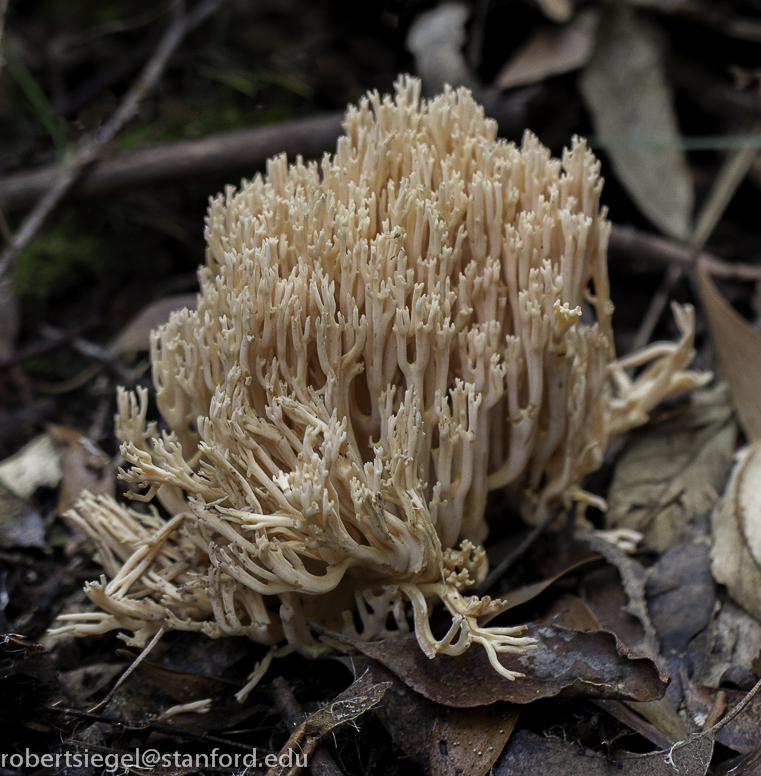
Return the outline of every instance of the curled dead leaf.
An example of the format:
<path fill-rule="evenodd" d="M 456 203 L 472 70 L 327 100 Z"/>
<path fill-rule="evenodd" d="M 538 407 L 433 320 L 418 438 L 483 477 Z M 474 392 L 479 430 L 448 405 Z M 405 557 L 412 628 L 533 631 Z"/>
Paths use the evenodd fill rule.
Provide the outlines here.
<path fill-rule="evenodd" d="M 738 453 L 737 460 L 724 496 L 712 513 L 713 546 L 711 553 L 712 561 L 711 570 L 716 581 L 727 586 L 730 596 L 757 619 L 761 619 L 761 487 L 761 442 L 757 442 Z"/>
<path fill-rule="evenodd" d="M 501 701 L 522 704 L 549 697 L 572 697 L 605 698 L 647 701 L 662 697 L 668 682 L 651 660 L 632 656 L 614 634 L 603 630 L 580 631 L 536 623 L 527 625 L 527 635 L 537 639 L 537 648 L 524 656 L 500 654 L 500 662 L 510 670 L 526 674 L 513 682 L 495 675 L 485 651 L 471 649 L 456 657 L 439 654 L 431 661 L 417 648 L 414 634 L 370 642 L 353 641 L 342 636 L 335 640 L 348 644 L 390 669 L 410 687 L 428 699 L 446 706 L 467 708 L 487 705 Z"/>

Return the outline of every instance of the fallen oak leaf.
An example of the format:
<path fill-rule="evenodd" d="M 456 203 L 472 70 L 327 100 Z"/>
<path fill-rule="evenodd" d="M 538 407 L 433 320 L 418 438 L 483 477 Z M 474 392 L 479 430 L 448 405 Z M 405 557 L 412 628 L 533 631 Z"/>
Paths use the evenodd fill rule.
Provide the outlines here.
<path fill-rule="evenodd" d="M 607 153 L 618 180 L 644 215 L 666 234 L 681 239 L 689 235 L 694 196 L 694 185 L 685 152 L 677 146 L 680 136 L 672 89 L 666 72 L 663 33 L 659 27 L 622 3 L 607 6 L 597 31 L 596 46 L 592 58 L 581 74 L 580 91 L 599 141 L 608 143 Z M 662 148 L 646 148 L 648 141 L 662 142 Z"/>
<path fill-rule="evenodd" d="M 185 308 L 195 309 L 197 305 L 197 294 L 179 294 L 160 298 L 150 303 L 141 309 L 108 344 L 108 351 L 116 356 L 129 352 L 149 350 L 151 332 L 167 322 L 172 313 Z"/>
<path fill-rule="evenodd" d="M 438 713 L 439 706 L 409 688 L 396 675 L 379 663 L 362 655 L 335 656 L 331 659 L 338 661 L 356 676 L 360 675 L 372 677 L 375 682 L 387 681 L 392 684 L 383 697 L 383 703 L 376 706 L 373 712 L 390 735 L 393 742 L 428 776 L 429 751 Z"/>
<path fill-rule="evenodd" d="M 557 739 L 547 739 L 523 729 L 514 735 L 504 754 L 492 771 L 494 776 L 522 776 L 527 772 L 526 763 L 531 763 L 532 770 L 545 776 L 611 776 L 623 773 L 627 776 L 705 776 L 713 751 L 713 741 L 698 739 L 676 744 L 669 749 L 661 750 L 644 755 L 615 759 L 595 753 L 587 754 L 576 745 Z"/>
<path fill-rule="evenodd" d="M 602 560 L 602 556 L 596 554 L 575 563 L 549 578 L 511 590 L 499 596 L 506 605 L 498 612 L 501 614 L 524 604 L 536 598 L 562 578 L 588 565 Z M 482 621 L 485 624 L 494 618 L 487 615 Z"/>
<path fill-rule="evenodd" d="M 722 384 L 692 392 L 688 405 L 667 419 L 652 424 L 632 435 L 616 462 L 608 499 L 609 508 L 605 516 L 606 528 L 629 528 L 644 534 L 643 545 L 661 553 L 682 540 L 688 528 L 708 512 L 726 483 L 735 446 L 736 427 L 728 390 Z"/>
<path fill-rule="evenodd" d="M 650 618 L 645 597 L 646 575 L 644 567 L 636 560 L 628 555 L 617 546 L 598 535 L 590 534 L 586 539 L 591 548 L 603 555 L 619 572 L 624 590 L 629 600 L 623 610 L 637 619 L 641 623 L 645 636 L 645 645 L 649 652 L 649 657 L 656 657 L 659 652 L 659 641 L 658 636 Z"/>
<path fill-rule="evenodd" d="M 578 697 L 647 701 L 662 698 L 668 681 L 650 659 L 631 656 L 624 644 L 608 631 L 578 631 L 550 625 L 527 624 L 527 634 L 538 641 L 536 649 L 523 656 L 500 654 L 500 662 L 510 670 L 525 674 L 519 681 L 512 682 L 495 675 L 486 653 L 480 650 L 469 650 L 456 658 L 441 654 L 429 660 L 419 649 L 415 649 L 414 633 L 377 641 L 363 642 L 331 632 L 315 623 L 309 623 L 315 632 L 352 647 L 390 669 L 411 688 L 430 700 L 443 705 L 464 708 L 483 706 L 501 701 L 522 704 L 549 697 Z"/>
<path fill-rule="evenodd" d="M 542 81 L 548 78 L 579 69 L 588 64 L 594 49 L 596 31 L 599 20 L 599 9 L 588 8 L 581 10 L 567 25 L 540 25 L 513 54 L 494 79 L 494 85 L 500 89 L 510 89 Z"/>

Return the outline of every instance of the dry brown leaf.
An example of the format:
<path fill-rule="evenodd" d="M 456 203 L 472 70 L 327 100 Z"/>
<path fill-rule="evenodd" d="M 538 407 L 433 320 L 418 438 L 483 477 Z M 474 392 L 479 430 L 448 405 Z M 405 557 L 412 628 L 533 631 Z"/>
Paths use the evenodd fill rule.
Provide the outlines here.
<path fill-rule="evenodd" d="M 724 496 L 712 513 L 713 544 L 711 570 L 716 581 L 727 586 L 730 596 L 757 619 L 761 621 L 761 487 L 761 440 L 739 452 Z"/>
<path fill-rule="evenodd" d="M 618 570 L 610 565 L 587 573 L 580 582 L 579 593 L 587 605 L 593 612 L 604 630 L 614 633 L 630 650 L 633 654 L 645 654 L 647 650 L 646 636 L 641 621 L 626 611 L 630 600 L 624 589 Z"/>
<path fill-rule="evenodd" d="M 63 475 L 57 505 L 58 513 L 63 513 L 74 506 L 83 491 L 87 490 L 94 495 L 105 493 L 113 496 L 115 492 L 115 470 L 108 456 L 89 438 L 74 428 L 50 424 L 47 429 L 60 446 Z"/>
<path fill-rule="evenodd" d="M 544 25 L 537 27 L 528 40 L 518 48 L 496 76 L 493 84 L 500 89 L 510 89 L 542 81 L 547 78 L 580 69 L 588 63 L 592 55 L 599 18 L 599 10 L 594 8 L 582 9 L 566 26 Z"/>
<path fill-rule="evenodd" d="M 133 318 L 126 325 L 111 341 L 108 346 L 108 350 L 115 355 L 131 352 L 148 350 L 150 345 L 150 332 L 167 322 L 172 312 L 187 308 L 193 310 L 197 306 L 197 294 L 179 294 L 158 299 L 145 307 Z"/>
<path fill-rule="evenodd" d="M 422 80 L 425 91 L 431 94 L 441 91 L 445 85 L 475 87 L 477 83 L 462 52 L 462 48 L 467 38 L 466 24 L 471 12 L 470 7 L 464 3 L 447 0 L 419 14 L 410 26 L 406 39 L 406 47 L 414 55 L 416 72 Z"/>
<path fill-rule="evenodd" d="M 689 236 L 694 197 L 693 182 L 685 153 L 677 147 L 680 136 L 674 107 L 672 90 L 665 73 L 661 32 L 655 25 L 640 18 L 633 9 L 619 4 L 610 4 L 599 27 L 594 55 L 582 74 L 580 85 L 582 95 L 590 112 L 595 133 L 608 144 L 606 149 L 617 177 L 644 215 L 666 234 L 681 239 Z M 653 142 L 666 146 L 655 149 Z"/>
<path fill-rule="evenodd" d="M 500 611 L 505 612 L 522 605 L 534 599 L 563 577 L 588 565 L 599 560 L 599 556 L 593 555 L 571 565 L 552 577 L 509 591 L 503 595 L 500 595 L 500 599 L 505 603 L 505 607 Z"/>
<path fill-rule="evenodd" d="M 736 433 L 731 406 L 725 388 L 718 387 L 692 392 L 690 409 L 672 418 L 649 426 L 633 435 L 617 462 L 608 497 L 609 508 L 606 514 L 606 526 L 610 528 L 628 528 L 644 533 L 644 545 L 662 552 L 680 541 L 687 526 L 707 513 L 723 490 L 731 465 Z"/>
<path fill-rule="evenodd" d="M 11 277 L 0 277 L 0 360 L 11 357 L 14 352 L 17 338 L 21 328 L 21 308 L 14 290 Z"/>
<path fill-rule="evenodd" d="M 751 661 L 757 656 L 761 638 L 761 624 L 747 612 L 731 600 L 724 600 L 710 623 L 707 639 L 710 649 L 704 650 L 702 655 L 696 657 L 697 668 L 691 679 L 696 683 L 717 690 L 724 682 L 731 682 L 743 687 L 747 682 L 755 680 Z"/>
<path fill-rule="evenodd" d="M 673 742 L 685 740 L 688 736 L 689 731 L 668 699 L 664 698 L 644 703 L 628 701 L 626 705 L 664 734 Z"/>
<path fill-rule="evenodd" d="M 634 731 L 638 733 L 661 749 L 669 748 L 674 741 L 654 725 L 647 721 L 623 702 L 610 700 L 595 700 L 595 704 Z"/>
<path fill-rule="evenodd" d="M 659 651 L 658 637 L 649 615 L 645 597 L 646 575 L 644 567 L 635 559 L 630 557 L 617 546 L 599 536 L 592 534 L 587 540 L 591 547 L 605 557 L 619 572 L 624 590 L 628 598 L 628 602 L 622 610 L 639 620 L 645 636 L 642 646 L 648 656 L 655 658 Z"/>
<path fill-rule="evenodd" d="M 756 696 L 742 713 L 730 722 L 717 733 L 716 740 L 741 754 L 749 754 L 761 748 L 761 697 Z M 725 690 L 726 700 L 731 708 L 742 699 L 744 693 L 733 690 Z"/>
<path fill-rule="evenodd" d="M 63 476 L 60 455 L 50 434 L 44 433 L 34 438 L 20 450 L 0 463 L 0 482 L 20 498 L 30 498 L 38 487 L 55 488 Z"/>
<path fill-rule="evenodd" d="M 462 709 L 440 706 L 413 691 L 388 669 L 364 656 L 338 659 L 356 675 L 361 674 L 369 676 L 373 682 L 387 682 L 391 684 L 375 713 L 398 746 L 417 764 L 426 776 L 455 776 L 459 774 L 478 776 L 487 773 L 499 756 L 510 736 L 518 717 L 519 709 L 511 704 L 501 703 L 475 708 Z"/>
<path fill-rule="evenodd" d="M 565 594 L 555 601 L 551 605 L 542 615 L 542 622 L 574 630 L 598 630 L 603 629 L 594 613 L 580 597 L 569 594 Z"/>
<path fill-rule="evenodd" d="M 698 261 L 697 274 L 701 295 L 716 353 L 723 375 L 729 386 L 733 402 L 741 425 L 747 437 L 752 441 L 761 439 L 761 346 L 761 334 L 735 310 L 720 293 L 706 269 Z"/>
<path fill-rule="evenodd" d="M 548 697 L 580 697 L 631 700 L 654 700 L 664 695 L 666 680 L 651 660 L 630 656 L 625 646 L 607 631 L 576 631 L 556 626 L 528 624 L 526 634 L 537 639 L 537 648 L 526 655 L 500 655 L 500 662 L 510 670 L 526 673 L 523 678 L 511 681 L 495 674 L 484 650 L 471 649 L 456 657 L 439 654 L 430 661 L 416 645 L 415 635 L 411 634 L 372 642 L 358 642 L 341 636 L 339 640 L 350 645 L 390 669 L 412 689 L 434 702 L 459 708 L 483 706 L 502 701 L 521 704 Z"/>
<path fill-rule="evenodd" d="M 101 662 L 61 672 L 60 677 L 61 684 L 68 696 L 78 704 L 82 704 L 89 698 L 110 685 L 125 669 L 125 665 Z"/>
<path fill-rule="evenodd" d="M 205 698 L 220 694 L 220 689 L 228 685 L 227 690 L 240 688 L 240 684 L 214 676 L 186 671 L 175 670 L 147 660 L 142 660 L 137 668 L 137 672 L 143 679 L 147 680 L 178 703 L 183 704 L 190 703 Z"/>
<path fill-rule="evenodd" d="M 500 703 L 474 709 L 461 709 L 440 707 L 433 731 L 429 755 L 429 776 L 484 776 L 496 762 L 509 739 L 519 715 L 519 708 L 510 704 Z"/>

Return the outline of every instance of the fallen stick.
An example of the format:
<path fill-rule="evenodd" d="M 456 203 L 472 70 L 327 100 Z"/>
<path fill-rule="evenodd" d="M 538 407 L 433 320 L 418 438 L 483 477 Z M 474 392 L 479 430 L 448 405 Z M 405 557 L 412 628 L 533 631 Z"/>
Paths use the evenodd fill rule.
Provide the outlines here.
<path fill-rule="evenodd" d="M 85 200 L 141 188 L 148 188 L 203 177 L 221 177 L 251 173 L 262 167 L 267 158 L 284 151 L 292 158 L 299 154 L 307 158 L 317 157 L 333 148 L 341 131 L 342 111 L 232 132 L 212 135 L 201 139 L 154 146 L 105 156 L 90 167 L 68 194 L 71 199 Z M 23 210 L 36 201 L 63 169 L 63 164 L 14 173 L 0 177 L 0 207 L 6 212 Z"/>
<path fill-rule="evenodd" d="M 308 159 L 321 157 L 324 152 L 334 150 L 344 116 L 342 110 L 231 132 L 219 133 L 195 140 L 164 144 L 101 156 L 90 165 L 67 193 L 67 199 L 84 200 L 98 198 L 140 188 L 148 188 L 206 177 L 221 178 L 252 174 L 263 167 L 269 157 L 285 152 L 291 161 L 298 155 Z M 15 172 L 0 177 L 0 209 L 6 213 L 23 210 L 39 199 L 66 168 L 62 165 L 52 165 L 37 169 Z M 535 90 L 529 88 L 504 95 L 492 89 L 481 89 L 477 95 L 489 115 L 497 120 L 502 134 L 519 137 L 525 122 L 525 109 Z"/>

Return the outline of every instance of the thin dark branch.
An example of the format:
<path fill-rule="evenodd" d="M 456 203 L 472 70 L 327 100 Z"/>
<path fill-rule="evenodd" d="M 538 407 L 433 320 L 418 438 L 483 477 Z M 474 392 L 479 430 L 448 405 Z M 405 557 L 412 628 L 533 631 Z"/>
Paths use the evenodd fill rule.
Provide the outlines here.
<path fill-rule="evenodd" d="M 60 348 L 70 343 L 90 328 L 95 325 L 96 321 L 90 320 L 59 334 L 53 338 L 45 341 L 37 342 L 5 359 L 0 360 L 0 372 L 1 372 L 28 359 L 36 358 L 49 352 Z"/>
<path fill-rule="evenodd" d="M 627 259 L 632 265 L 641 269 L 660 271 L 675 262 L 686 269 L 692 268 L 695 257 L 694 251 L 688 246 L 669 239 L 645 232 L 629 226 L 614 225 L 610 240 L 609 253 L 620 259 Z M 725 261 L 707 253 L 700 253 L 697 257 L 713 276 L 742 281 L 756 282 L 761 279 L 761 266 Z"/>
<path fill-rule="evenodd" d="M 148 188 L 206 177 L 218 179 L 226 176 L 249 175 L 263 167 L 267 159 L 277 154 L 286 153 L 288 157 L 318 158 L 325 152 L 334 150 L 345 112 L 340 111 L 287 121 L 277 124 L 253 127 L 242 130 L 211 135 L 201 139 L 154 146 L 116 154 L 93 162 L 68 192 L 72 199 L 84 200 L 109 196 L 140 188 Z M 13 173 L 0 177 L 0 207 L 7 212 L 15 212 L 29 207 L 65 169 L 63 165 L 53 165 L 34 170 Z M 530 88 L 504 96 L 491 89 L 479 90 L 476 96 L 483 103 L 487 113 L 498 121 L 502 134 L 517 135 L 522 127 L 526 104 L 535 92 Z"/>
<path fill-rule="evenodd" d="M 214 134 L 201 139 L 149 147 L 115 154 L 94 163 L 71 190 L 71 199 L 85 200 L 117 194 L 140 188 L 147 188 L 205 177 L 219 178 L 229 175 L 250 174 L 262 167 L 268 158 L 284 151 L 291 159 L 299 154 L 306 158 L 315 158 L 334 148 L 341 129 L 344 112 L 335 112 L 276 124 L 253 127 L 234 132 Z M 0 178 L 0 206 L 8 212 L 26 208 L 44 191 L 63 169 L 63 164 L 15 173 Z"/>
<path fill-rule="evenodd" d="M 84 169 L 96 159 L 104 145 L 110 142 L 135 114 L 140 102 L 155 86 L 174 52 L 186 34 L 214 13 L 224 0 L 202 0 L 190 12 L 184 13 L 184 6 L 179 6 L 171 23 L 162 37 L 154 53 L 136 81 L 123 98 L 118 108 L 88 142 L 81 146 L 71 162 L 63 167 L 22 223 L 12 240 L 0 257 L 0 278 L 12 265 L 15 257 L 36 235 L 44 223 L 83 173 Z"/>

